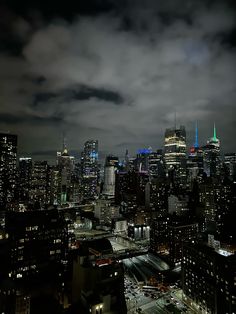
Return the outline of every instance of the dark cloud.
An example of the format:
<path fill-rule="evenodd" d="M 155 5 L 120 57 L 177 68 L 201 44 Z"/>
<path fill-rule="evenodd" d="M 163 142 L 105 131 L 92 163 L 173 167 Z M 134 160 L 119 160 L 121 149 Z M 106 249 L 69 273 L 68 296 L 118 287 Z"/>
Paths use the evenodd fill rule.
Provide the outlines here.
<path fill-rule="evenodd" d="M 27 123 L 33 126 L 35 123 L 41 125 L 51 123 L 59 123 L 63 121 L 63 117 L 58 115 L 59 116 L 43 117 L 31 115 L 24 115 L 20 116 L 19 114 L 17 115 L 12 114 L 8 113 L 2 113 L 4 114 L 0 114 L 0 123 L 9 124 L 9 125 L 14 124 L 14 125 L 17 124 L 23 125 Z"/>
<path fill-rule="evenodd" d="M 98 89 L 86 86 L 79 86 L 81 87 L 66 89 L 61 91 L 57 93 L 51 93 L 49 92 L 45 93 L 43 92 L 35 94 L 34 99 L 33 106 L 39 106 L 43 103 L 49 102 L 48 101 L 56 98 L 61 100 L 64 103 L 69 102 L 75 100 L 82 100 L 80 101 L 88 100 L 92 98 L 99 100 L 102 100 L 110 102 L 116 104 L 121 104 L 123 100 L 122 98 L 118 93 L 111 91 L 103 89 Z"/>
<path fill-rule="evenodd" d="M 67 132 L 68 146 L 80 150 L 87 139 L 97 138 L 103 154 L 111 152 L 122 156 L 127 147 L 133 153 L 140 147 L 162 148 L 165 129 L 174 125 L 174 112 L 177 111 L 177 124 L 186 125 L 189 145 L 193 140 L 193 133 L 195 121 L 199 123 L 201 144 L 205 144 L 206 140 L 211 136 L 213 123 L 215 122 L 224 151 L 236 151 L 234 138 L 236 106 L 235 81 L 236 66 L 235 39 L 236 20 L 235 15 L 235 4 L 231 1 L 170 1 L 125 1 L 80 1 L 75 8 L 65 3 L 54 8 L 52 4 L 26 2 L 22 5 L 5 5 L 5 10 L 8 14 L 10 23 L 3 22 L 5 34 L 2 35 L 2 53 L 0 48 L 0 83 L 4 91 L 0 95 L 1 108 L 0 113 L 1 129 L 6 128 L 21 135 L 21 151 L 39 151 L 38 146 L 44 153 L 61 147 L 61 132 Z"/>

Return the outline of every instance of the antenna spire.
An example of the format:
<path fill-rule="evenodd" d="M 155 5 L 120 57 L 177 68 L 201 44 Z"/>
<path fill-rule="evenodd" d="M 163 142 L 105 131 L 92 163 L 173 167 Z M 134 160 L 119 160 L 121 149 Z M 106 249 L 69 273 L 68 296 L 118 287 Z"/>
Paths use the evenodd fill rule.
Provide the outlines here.
<path fill-rule="evenodd" d="M 63 132 L 63 136 L 62 151 L 63 153 L 67 153 L 68 151 L 67 150 L 66 143 L 66 139 L 65 132 Z"/>
<path fill-rule="evenodd" d="M 196 120 L 195 131 L 195 141 L 194 146 L 195 148 L 199 148 L 198 137 L 198 125 Z"/>
<path fill-rule="evenodd" d="M 216 141 L 217 140 L 216 131 L 215 121 L 214 124 L 213 137 L 214 141 Z"/>
<path fill-rule="evenodd" d="M 62 137 L 63 137 L 62 141 L 63 139 L 62 147 L 63 151 L 65 149 L 66 145 L 65 133 L 63 131 Z"/>

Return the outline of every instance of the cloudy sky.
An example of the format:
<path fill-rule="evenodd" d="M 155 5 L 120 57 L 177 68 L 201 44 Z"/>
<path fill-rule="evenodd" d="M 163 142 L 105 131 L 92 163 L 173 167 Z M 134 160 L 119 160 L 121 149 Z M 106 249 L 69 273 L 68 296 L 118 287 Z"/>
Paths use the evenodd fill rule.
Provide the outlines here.
<path fill-rule="evenodd" d="M 32 155 L 36 158 L 54 158 L 56 151 L 62 147 L 62 133 L 66 134 L 68 148 L 72 151 L 81 151 L 84 142 L 90 138 L 99 139 L 99 148 L 103 154 L 113 153 L 122 156 L 127 147 L 133 155 L 138 148 L 147 147 L 158 149 L 163 147 L 165 129 L 174 126 L 175 110 L 177 118 L 177 125 L 186 125 L 188 145 L 193 142 L 194 123 L 198 120 L 200 144 L 204 144 L 211 135 L 214 121 L 224 151 L 236 151 L 236 35 L 236 13 L 234 1 L 205 1 L 177 0 L 149 1 L 121 0 L 77 1 L 76 7 L 65 4 L 58 6 L 57 1 L 47 1 L 47 5 L 36 1 L 5 1 L 0 8 L 0 130 L 19 134 L 19 155 Z"/>

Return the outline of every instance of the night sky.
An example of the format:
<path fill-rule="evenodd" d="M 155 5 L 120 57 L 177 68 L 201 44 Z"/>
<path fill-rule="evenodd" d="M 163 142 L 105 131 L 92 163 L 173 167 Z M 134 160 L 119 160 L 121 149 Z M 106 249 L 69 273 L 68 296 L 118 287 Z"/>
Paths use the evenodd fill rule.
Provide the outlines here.
<path fill-rule="evenodd" d="M 11 1 L 7 0 L 0 5 L 0 131 L 8 131 L 19 135 L 19 155 L 31 155 L 37 159 L 53 159 L 62 145 L 62 133 L 66 134 L 68 150 L 81 151 L 84 142 L 91 138 L 99 140 L 99 149 L 103 155 L 111 153 L 123 156 L 127 147 L 133 155 L 137 149 L 150 146 L 155 150 L 163 147 L 165 129 L 174 126 L 175 110 L 178 124 L 186 125 L 188 145 L 194 142 L 194 126 L 197 119 L 199 127 L 199 141 L 202 146 L 212 134 L 214 121 L 217 127 L 217 134 L 221 141 L 223 152 L 236 151 L 236 12 L 234 1 L 189 1 L 171 0 L 165 1 L 149 0 L 78 1 L 73 5 L 66 1 L 59 5 L 59 1 Z"/>

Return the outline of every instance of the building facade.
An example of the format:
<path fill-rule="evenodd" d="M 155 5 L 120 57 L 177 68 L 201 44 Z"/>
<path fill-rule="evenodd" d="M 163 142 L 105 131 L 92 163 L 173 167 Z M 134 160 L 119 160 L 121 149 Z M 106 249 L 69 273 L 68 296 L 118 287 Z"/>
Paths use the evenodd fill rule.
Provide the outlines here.
<path fill-rule="evenodd" d="M 19 158 L 19 169 L 18 188 L 18 193 L 19 201 L 24 203 L 28 203 L 29 201 L 29 197 L 31 184 L 32 172 L 32 158 L 26 157 L 23 157 Z"/>
<path fill-rule="evenodd" d="M 90 140 L 85 142 L 84 147 L 81 158 L 82 173 L 82 177 L 83 195 L 84 200 L 92 200 L 98 197 L 98 192 L 99 173 L 98 158 L 98 141 L 96 140 Z"/>
<path fill-rule="evenodd" d="M 165 164 L 167 173 L 171 180 L 177 184 L 184 185 L 186 182 L 186 132 L 184 126 L 180 126 L 179 130 L 175 128 L 173 129 L 167 129 L 165 133 L 165 148 L 164 152 Z"/>
<path fill-rule="evenodd" d="M 35 161 L 33 165 L 31 181 L 30 192 L 30 202 L 38 208 L 43 207 L 49 204 L 50 204 L 50 168 L 47 161 Z"/>
<path fill-rule="evenodd" d="M 183 300 L 189 305 L 191 306 L 196 313 L 201 313 L 218 314 L 225 313 L 232 314 L 236 312 L 236 255 L 231 252 L 218 248 L 211 247 L 204 243 L 189 243 L 184 245 L 183 250 L 182 273 Z"/>
<path fill-rule="evenodd" d="M 112 156 L 107 156 L 106 158 L 104 170 L 104 179 L 103 194 L 113 198 L 115 197 L 115 184 L 116 172 L 118 168 L 118 161 L 119 163 L 118 157 Z"/>
<path fill-rule="evenodd" d="M 17 136 L 12 134 L 6 133 L 0 133 L 0 209 L 6 209 L 14 199 L 15 192 L 17 180 L 17 163 L 16 165 L 17 157 Z"/>
<path fill-rule="evenodd" d="M 72 302 L 81 313 L 85 313 L 100 314 L 105 313 L 118 314 L 127 313 L 124 295 L 124 271 L 121 263 L 112 258 L 113 250 L 111 245 L 108 239 L 101 239 L 86 241 L 82 241 L 77 252 L 75 252 L 73 260 L 72 289 Z"/>
<path fill-rule="evenodd" d="M 215 177 L 219 176 L 220 172 L 221 163 L 220 148 L 220 142 L 216 134 L 216 128 L 214 124 L 214 126 L 213 137 L 210 138 L 205 146 L 203 146 L 203 154 L 204 168 L 204 172 L 208 175 L 206 176 Z"/>

